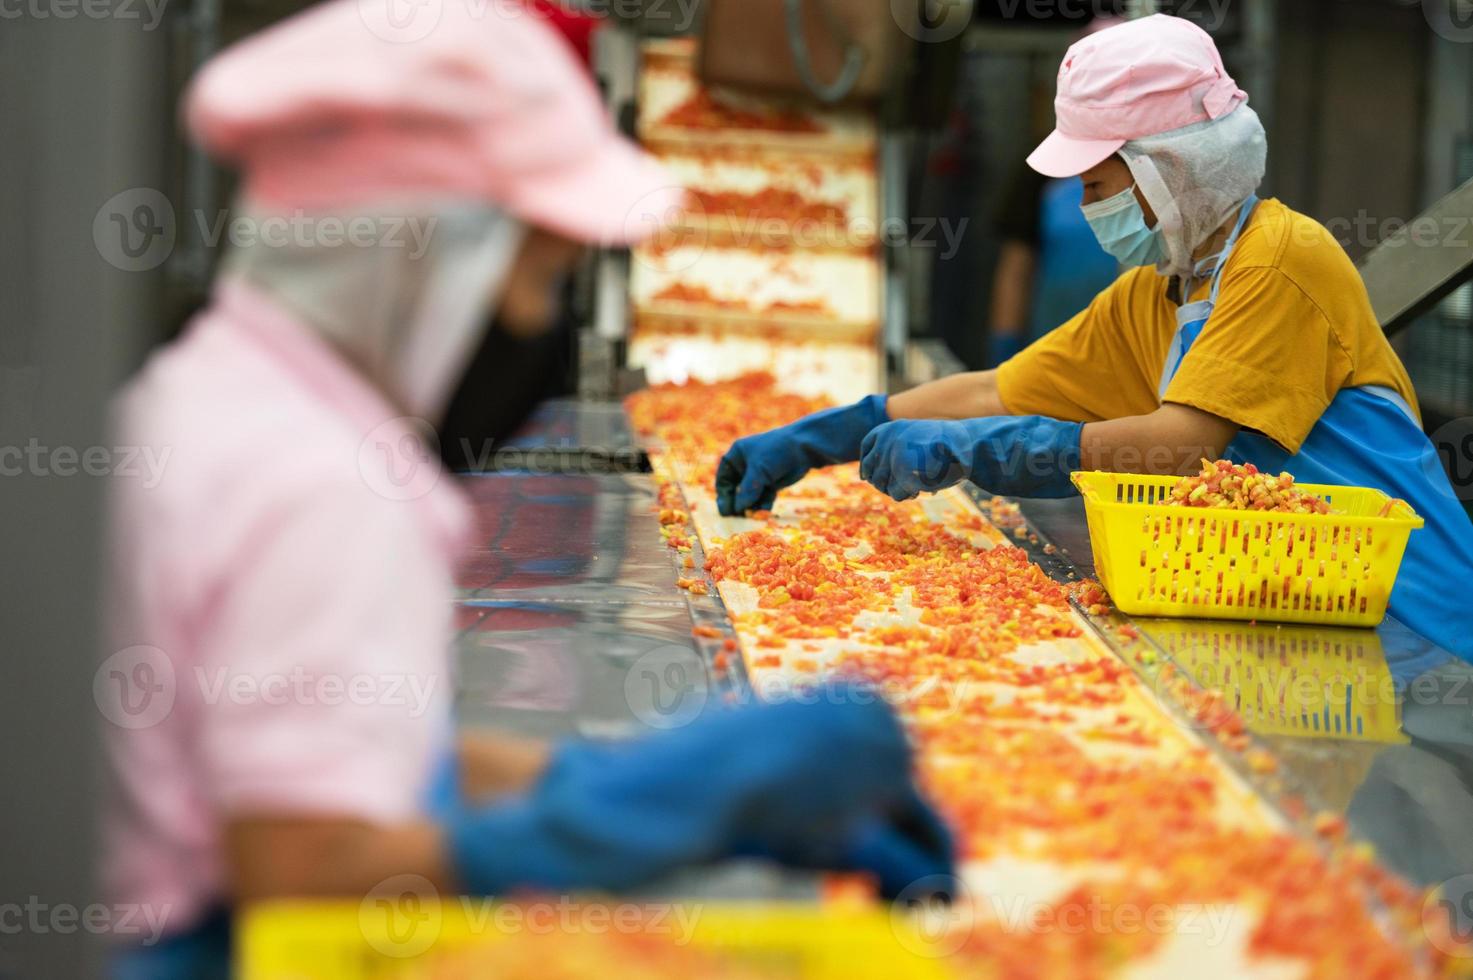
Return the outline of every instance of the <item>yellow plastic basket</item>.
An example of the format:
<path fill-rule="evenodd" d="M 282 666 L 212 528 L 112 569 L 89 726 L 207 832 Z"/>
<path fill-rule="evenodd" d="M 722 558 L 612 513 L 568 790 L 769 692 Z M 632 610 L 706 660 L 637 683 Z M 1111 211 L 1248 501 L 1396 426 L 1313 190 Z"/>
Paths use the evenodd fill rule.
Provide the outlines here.
<path fill-rule="evenodd" d="M 240 980 L 428 980 L 605 978 L 680 977 L 690 980 L 888 980 L 895 977 L 955 980 L 932 940 L 879 909 L 790 904 L 605 904 L 557 899 L 511 903 L 449 896 L 404 902 L 401 894 L 392 903 L 371 898 L 362 902 L 281 901 L 256 906 L 242 913 L 237 922 L 235 976 Z"/>
<path fill-rule="evenodd" d="M 1304 484 L 1299 488 L 1327 500 L 1338 513 L 1319 515 L 1177 507 L 1164 504 L 1178 477 L 1076 471 L 1071 477 L 1083 495 L 1097 573 L 1115 605 L 1128 614 L 1371 626 L 1380 623 L 1411 531 L 1424 524 L 1406 503 L 1397 502 L 1386 517 L 1376 517 L 1391 499 L 1376 489 Z"/>

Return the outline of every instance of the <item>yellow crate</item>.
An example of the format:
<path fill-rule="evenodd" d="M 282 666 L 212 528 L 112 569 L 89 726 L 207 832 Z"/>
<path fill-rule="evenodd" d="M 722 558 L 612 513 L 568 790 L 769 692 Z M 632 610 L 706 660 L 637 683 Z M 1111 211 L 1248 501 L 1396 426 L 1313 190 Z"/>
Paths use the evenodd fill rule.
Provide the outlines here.
<path fill-rule="evenodd" d="M 1396 688 L 1377 632 L 1292 625 L 1225 623 L 1163 619 L 1149 623 L 1147 634 L 1201 686 L 1219 691 L 1255 733 L 1386 743 L 1408 742 L 1401 728 Z"/>
<path fill-rule="evenodd" d="M 879 909 L 790 904 L 622 903 L 576 902 L 555 898 L 504 903 L 464 897 L 429 898 L 411 894 L 356 902 L 284 901 L 256 905 L 241 913 L 236 923 L 236 977 L 240 980 L 469 980 L 473 977 L 522 978 L 679 976 L 688 980 L 774 978 L 785 980 L 890 980 L 895 977 L 955 980 L 932 939 Z M 645 910 L 635 926 L 636 911 Z"/>
<path fill-rule="evenodd" d="M 1320 515 L 1177 507 L 1164 504 L 1179 478 L 1078 471 L 1071 477 L 1083 495 L 1097 573 L 1115 605 L 1128 614 L 1371 626 L 1381 622 L 1410 532 L 1424 524 L 1406 503 L 1395 503 L 1387 517 L 1377 517 L 1390 498 L 1376 489 L 1304 484 L 1298 488 L 1326 499 L 1339 513 Z"/>

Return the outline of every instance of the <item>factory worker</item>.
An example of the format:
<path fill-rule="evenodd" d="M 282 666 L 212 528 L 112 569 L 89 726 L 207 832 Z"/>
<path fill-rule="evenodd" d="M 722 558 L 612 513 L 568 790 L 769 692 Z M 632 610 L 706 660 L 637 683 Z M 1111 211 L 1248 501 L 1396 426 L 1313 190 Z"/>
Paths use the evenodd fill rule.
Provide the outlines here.
<path fill-rule="evenodd" d="M 1451 651 L 1473 657 L 1473 638 L 1461 624 L 1464 602 L 1445 583 L 1473 580 L 1473 529 L 1422 430 L 1411 380 L 1377 324 L 1362 281 L 1342 248 L 1322 225 L 1275 200 L 1257 198 L 1267 150 L 1263 128 L 1205 32 L 1180 18 L 1154 14 L 1083 38 L 1068 49 L 1058 75 L 1055 130 L 1029 157 L 1030 166 L 1051 177 L 1082 176 L 1083 212 L 1103 247 L 1129 269 L 1080 313 L 993 371 L 956 375 L 889 398 L 875 396 L 733 444 L 718 472 L 718 501 L 726 514 L 771 506 L 776 493 L 814 466 L 859 459 L 861 476 L 898 500 L 968 479 L 994 493 L 1047 497 L 1071 494 L 1070 471 L 1078 468 L 1157 474 L 1195 473 L 1200 457 L 1232 459 L 1311 483 L 1370 486 L 1407 500 L 1427 522 L 1413 534 L 1390 604 L 1393 615 Z"/>
<path fill-rule="evenodd" d="M 114 504 L 112 652 L 94 690 L 107 722 L 111 801 L 106 810 L 105 880 L 113 903 L 141 913 L 115 923 L 114 975 L 155 979 L 224 975 L 233 907 L 278 896 L 364 896 L 381 883 L 412 874 L 445 894 L 630 889 L 677 868 L 738 856 L 871 873 L 886 893 L 951 869 L 949 836 L 911 783 L 909 747 L 895 716 L 868 691 L 845 687 L 771 706 L 706 711 L 688 726 L 616 744 L 568 742 L 545 750 L 452 730 L 453 563 L 470 530 L 466 502 L 423 439 L 421 420 L 439 417 L 492 312 L 500 330 L 526 337 L 558 319 L 552 298 L 583 242 L 627 242 L 680 197 L 654 163 L 612 131 L 593 87 L 561 40 L 534 16 L 476 16 L 473 7 L 447 1 L 431 33 L 402 44 L 373 32 L 355 0 L 333 0 L 230 48 L 204 68 L 187 95 L 186 123 L 197 142 L 243 171 L 236 236 L 206 309 L 132 381 L 119 406 L 120 439 L 168 453 L 159 481 L 120 479 Z"/>

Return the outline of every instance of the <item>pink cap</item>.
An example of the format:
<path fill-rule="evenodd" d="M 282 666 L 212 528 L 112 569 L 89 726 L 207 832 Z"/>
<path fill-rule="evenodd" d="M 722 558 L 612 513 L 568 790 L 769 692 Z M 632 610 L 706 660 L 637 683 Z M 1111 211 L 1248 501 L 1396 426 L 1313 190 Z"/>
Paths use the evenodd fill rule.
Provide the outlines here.
<path fill-rule="evenodd" d="M 1082 173 L 1114 154 L 1129 140 L 1160 134 L 1195 123 L 1221 118 L 1248 98 L 1227 73 L 1212 38 L 1195 24 L 1178 17 L 1159 14 L 1115 25 L 1081 39 L 1068 49 L 1059 70 L 1055 104 L 1056 128 L 1026 159 L 1031 168 L 1049 177 L 1067 177 Z"/>
<path fill-rule="evenodd" d="M 568 45 L 542 17 L 515 0 L 445 0 L 414 6 L 407 18 L 391 18 L 392 1 L 330 0 L 229 48 L 202 68 L 186 97 L 186 123 L 201 146 L 242 169 L 246 194 L 267 206 L 320 210 L 423 197 L 465 197 L 493 202 L 529 223 L 590 243 L 625 243 L 647 237 L 684 198 L 684 190 L 661 166 L 613 129 L 591 80 Z"/>

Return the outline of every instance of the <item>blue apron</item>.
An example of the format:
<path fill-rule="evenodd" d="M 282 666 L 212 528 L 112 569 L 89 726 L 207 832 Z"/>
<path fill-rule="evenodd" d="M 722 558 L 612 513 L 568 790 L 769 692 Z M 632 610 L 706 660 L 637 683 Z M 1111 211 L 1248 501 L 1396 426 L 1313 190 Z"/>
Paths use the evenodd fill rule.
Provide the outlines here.
<path fill-rule="evenodd" d="M 1305 439 L 1298 453 L 1291 454 L 1263 435 L 1242 429 L 1229 444 L 1225 455 L 1235 463 L 1250 463 L 1267 472 L 1288 471 L 1298 482 L 1372 487 L 1407 501 L 1426 522 L 1424 529 L 1413 531 L 1389 602 L 1390 613 L 1410 628 L 1465 660 L 1473 660 L 1473 632 L 1466 623 L 1471 604 L 1463 590 L 1473 588 L 1473 528 L 1442 467 L 1438 455 L 1410 407 L 1398 393 L 1378 385 L 1341 389 Z M 1251 196 L 1242 205 L 1238 221 L 1215 265 L 1209 299 L 1183 304 L 1177 312 L 1177 326 L 1160 379 L 1157 397 L 1163 396 L 1187 352 L 1203 330 L 1216 302 L 1222 269 L 1258 198 Z M 1190 283 L 1183 283 L 1183 298 L 1190 298 Z"/>

